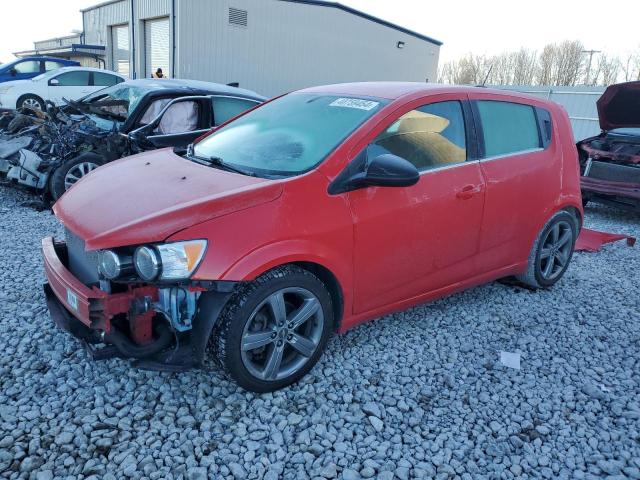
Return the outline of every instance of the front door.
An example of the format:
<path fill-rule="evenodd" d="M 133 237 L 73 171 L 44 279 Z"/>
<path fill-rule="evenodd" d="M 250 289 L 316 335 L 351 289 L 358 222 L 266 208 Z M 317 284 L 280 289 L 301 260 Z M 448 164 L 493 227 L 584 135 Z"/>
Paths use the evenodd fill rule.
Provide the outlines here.
<path fill-rule="evenodd" d="M 59 105 L 63 103 L 63 99 L 76 100 L 98 89 L 90 85 L 90 71 L 82 70 L 76 70 L 58 75 L 50 79 L 48 84 L 49 98 L 54 103 Z"/>
<path fill-rule="evenodd" d="M 451 96 L 442 96 L 435 102 L 416 107 L 388 121 L 388 126 L 367 146 L 367 155 L 371 158 L 388 152 L 412 162 L 421 173 L 419 182 L 411 187 L 374 187 L 353 191 L 348 194 L 354 220 L 354 313 L 358 314 L 418 296 L 461 281 L 474 274 L 474 258 L 477 253 L 482 218 L 485 186 L 479 164 L 476 160 L 468 104 Z"/>

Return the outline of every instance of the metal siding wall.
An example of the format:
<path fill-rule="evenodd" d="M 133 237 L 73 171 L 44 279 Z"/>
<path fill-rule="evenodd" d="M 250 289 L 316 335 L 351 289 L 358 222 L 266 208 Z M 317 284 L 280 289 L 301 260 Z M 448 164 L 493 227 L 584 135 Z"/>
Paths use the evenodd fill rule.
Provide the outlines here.
<path fill-rule="evenodd" d="M 131 51 L 131 65 L 135 67 L 136 77 L 144 77 L 145 66 L 144 55 L 144 20 L 147 19 L 170 15 L 171 11 L 171 0 L 133 0 L 134 10 L 134 20 L 131 19 L 131 0 L 122 0 L 122 1 L 97 7 L 83 12 L 85 31 L 85 43 L 106 46 L 106 52 L 112 52 L 110 29 L 112 25 L 129 24 L 129 31 L 131 36 L 131 28 L 133 23 L 133 34 L 135 38 L 130 38 L 131 47 L 135 46 L 135 59 Z M 112 55 L 108 53 L 106 57 L 106 67 L 112 70 L 114 65 Z"/>
<path fill-rule="evenodd" d="M 171 10 L 171 0 L 135 0 L 134 5 L 137 19 L 140 20 L 169 15 Z"/>
<path fill-rule="evenodd" d="M 36 42 L 34 42 L 34 49 L 37 50 L 47 49 L 54 48 L 62 46 L 68 46 L 75 43 L 80 43 L 80 35 L 75 35 L 77 36 L 53 39 Z"/>
<path fill-rule="evenodd" d="M 191 78 L 227 83 L 237 81 L 243 87 L 268 95 L 275 95 L 307 86 L 338 82 L 376 80 L 435 81 L 439 50 L 438 46 L 338 9 L 270 0 L 178 0 L 178 74 L 183 78 Z M 248 10 L 248 28 L 228 25 L 228 7 Z M 396 48 L 397 41 L 405 42 L 405 49 Z"/>
<path fill-rule="evenodd" d="M 496 86 L 495 88 L 510 90 L 521 92 L 551 100 L 563 106 L 567 112 L 570 118 L 575 139 L 579 140 L 599 134 L 601 130 L 599 125 L 597 109 L 596 103 L 604 91 L 605 87 L 572 86 L 566 87 L 526 86 Z"/>

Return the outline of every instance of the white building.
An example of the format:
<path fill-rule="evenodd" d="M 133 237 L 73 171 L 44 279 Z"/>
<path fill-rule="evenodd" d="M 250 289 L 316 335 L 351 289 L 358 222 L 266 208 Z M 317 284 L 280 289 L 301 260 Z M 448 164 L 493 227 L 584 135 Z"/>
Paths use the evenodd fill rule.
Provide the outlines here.
<path fill-rule="evenodd" d="M 159 67 L 170 77 L 233 83 L 269 95 L 275 95 L 303 87 L 329 83 L 376 80 L 435 81 L 441 42 L 334 2 L 311 0 L 113 0 L 82 10 L 83 33 L 73 38 L 67 37 L 35 43 L 35 51 L 18 53 L 22 56 L 35 53 L 80 58 L 83 64 L 98 64 L 135 78 L 148 77 Z"/>

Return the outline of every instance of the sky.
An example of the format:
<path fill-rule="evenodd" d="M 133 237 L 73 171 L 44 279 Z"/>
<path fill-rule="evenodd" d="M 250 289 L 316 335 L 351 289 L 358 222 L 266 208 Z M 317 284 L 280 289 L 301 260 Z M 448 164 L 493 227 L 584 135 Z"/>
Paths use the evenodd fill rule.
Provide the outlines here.
<path fill-rule="evenodd" d="M 539 0 L 528 2 L 489 0 L 477 1 L 446 0 L 440 1 L 416 0 L 339 0 L 344 4 L 442 41 L 441 62 L 458 58 L 468 52 L 490 55 L 523 47 L 539 50 L 547 43 L 578 39 L 584 43 L 586 48 L 623 56 L 632 51 L 640 50 L 640 37 L 637 24 L 640 17 L 640 0 L 620 0 L 612 3 L 599 0 Z M 2 27 L 0 31 L 0 61 L 5 62 L 14 58 L 12 52 L 33 48 L 33 41 L 71 34 L 72 29 L 82 29 L 80 9 L 99 3 L 102 0 L 27 0 L 5 1 L 2 7 Z M 608 4 L 611 10 L 604 8 Z"/>

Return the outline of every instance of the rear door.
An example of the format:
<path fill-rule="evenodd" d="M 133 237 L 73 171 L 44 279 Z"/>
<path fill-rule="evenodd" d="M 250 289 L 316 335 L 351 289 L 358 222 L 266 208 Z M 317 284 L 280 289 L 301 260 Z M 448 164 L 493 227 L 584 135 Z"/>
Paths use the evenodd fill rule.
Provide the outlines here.
<path fill-rule="evenodd" d="M 481 269 L 488 272 L 526 261 L 534 239 L 545 217 L 558 199 L 561 183 L 560 166 L 561 154 L 553 138 L 553 129 L 549 112 L 516 99 L 512 100 L 501 96 L 488 93 L 471 94 L 474 115 L 478 126 L 481 155 L 480 166 L 486 181 L 485 211 L 480 242 L 479 264 Z"/>

